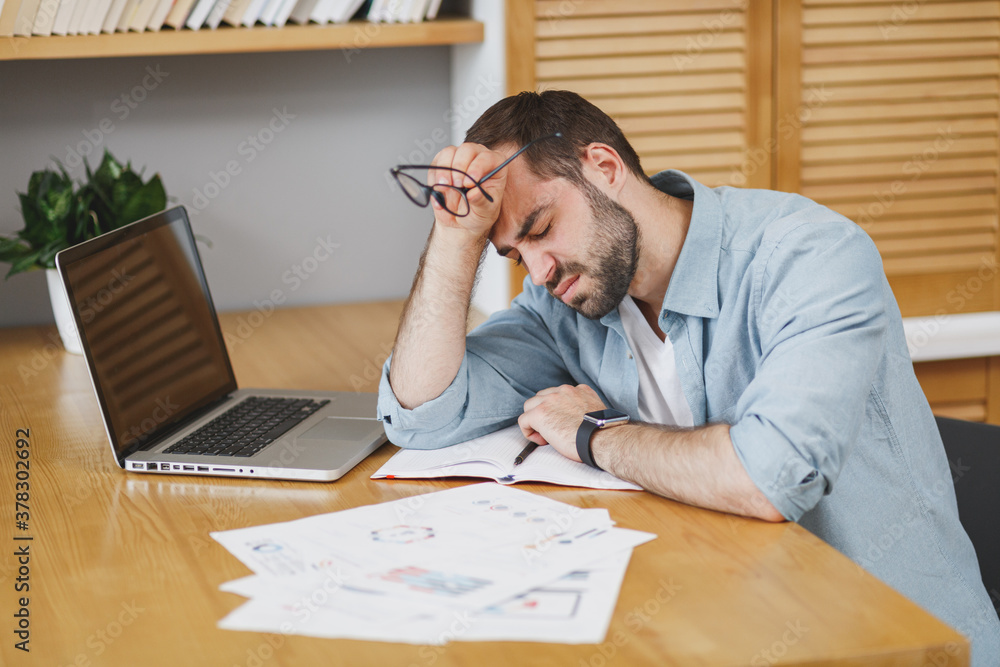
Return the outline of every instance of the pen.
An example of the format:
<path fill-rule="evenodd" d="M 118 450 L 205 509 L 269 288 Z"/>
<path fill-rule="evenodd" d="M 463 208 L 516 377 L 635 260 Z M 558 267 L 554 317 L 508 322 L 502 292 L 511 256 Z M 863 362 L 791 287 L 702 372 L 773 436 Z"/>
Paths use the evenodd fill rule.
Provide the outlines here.
<path fill-rule="evenodd" d="M 515 466 L 519 465 L 539 446 L 535 443 L 529 443 L 517 456 L 514 461 Z"/>

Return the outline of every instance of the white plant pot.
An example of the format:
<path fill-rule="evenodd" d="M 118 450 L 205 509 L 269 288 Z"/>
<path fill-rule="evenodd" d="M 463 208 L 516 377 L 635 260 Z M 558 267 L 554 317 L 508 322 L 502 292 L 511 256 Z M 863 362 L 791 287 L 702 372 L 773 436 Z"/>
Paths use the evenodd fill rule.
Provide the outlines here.
<path fill-rule="evenodd" d="M 83 348 L 70 305 L 57 270 L 53 269 L 46 269 L 46 275 L 51 303 L 57 326 L 62 342 L 66 351 L 74 354 L 83 355 Z"/>

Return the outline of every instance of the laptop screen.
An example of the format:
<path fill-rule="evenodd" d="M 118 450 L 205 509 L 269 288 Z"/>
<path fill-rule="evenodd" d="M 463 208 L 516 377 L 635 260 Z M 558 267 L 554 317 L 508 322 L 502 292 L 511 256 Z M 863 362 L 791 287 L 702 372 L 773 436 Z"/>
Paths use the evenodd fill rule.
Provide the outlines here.
<path fill-rule="evenodd" d="M 176 207 L 100 236 L 60 253 L 58 263 L 75 316 L 111 441 L 119 461 L 129 452 L 142 447 L 195 412 L 235 390 L 236 384 L 187 217 L 182 207 Z"/>

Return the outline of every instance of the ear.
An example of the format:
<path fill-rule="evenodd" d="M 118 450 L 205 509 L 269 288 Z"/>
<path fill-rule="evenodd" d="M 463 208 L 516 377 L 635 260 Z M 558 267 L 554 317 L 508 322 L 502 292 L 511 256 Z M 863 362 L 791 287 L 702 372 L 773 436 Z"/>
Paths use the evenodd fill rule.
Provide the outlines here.
<path fill-rule="evenodd" d="M 590 144 L 585 148 L 581 159 L 584 175 L 603 190 L 609 191 L 617 194 L 624 187 L 628 170 L 623 161 L 615 149 L 606 144 L 594 142 Z"/>

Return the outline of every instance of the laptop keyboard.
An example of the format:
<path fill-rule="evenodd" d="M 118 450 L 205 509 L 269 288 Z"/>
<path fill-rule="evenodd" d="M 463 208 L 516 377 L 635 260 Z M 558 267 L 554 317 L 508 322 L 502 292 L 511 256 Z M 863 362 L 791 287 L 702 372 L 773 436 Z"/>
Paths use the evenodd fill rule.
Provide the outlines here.
<path fill-rule="evenodd" d="M 309 399 L 259 397 L 249 397 L 168 448 L 162 453 L 250 457 L 327 404 L 330 400 L 316 401 Z"/>

